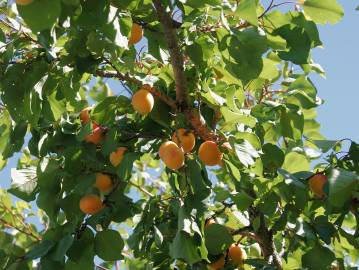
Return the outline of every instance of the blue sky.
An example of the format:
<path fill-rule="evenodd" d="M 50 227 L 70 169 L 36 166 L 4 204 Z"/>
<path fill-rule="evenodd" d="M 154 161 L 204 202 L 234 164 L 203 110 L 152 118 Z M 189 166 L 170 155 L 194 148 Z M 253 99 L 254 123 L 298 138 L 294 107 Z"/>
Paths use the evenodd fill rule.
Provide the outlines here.
<path fill-rule="evenodd" d="M 318 109 L 318 119 L 322 126 L 322 133 L 329 139 L 351 138 L 359 143 L 359 123 L 356 117 L 359 117 L 358 111 L 359 105 L 359 93 L 358 89 L 359 81 L 359 74 L 358 70 L 359 56 L 357 52 L 359 47 L 359 34 L 355 30 L 359 23 L 359 11 L 355 11 L 355 7 L 359 5 L 359 1 L 349 0 L 338 0 L 343 6 L 345 11 L 345 15 L 343 19 L 339 24 L 334 25 L 319 26 L 320 35 L 324 45 L 324 49 L 316 49 L 313 54 L 314 61 L 321 64 L 327 73 L 327 79 L 314 75 L 311 76 L 317 87 L 320 97 L 324 99 L 325 103 Z M 12 159 L 9 160 L 8 164 L 0 173 L 0 187 L 7 188 L 10 183 L 10 168 L 16 167 L 16 162 L 19 155 L 15 155 Z"/>

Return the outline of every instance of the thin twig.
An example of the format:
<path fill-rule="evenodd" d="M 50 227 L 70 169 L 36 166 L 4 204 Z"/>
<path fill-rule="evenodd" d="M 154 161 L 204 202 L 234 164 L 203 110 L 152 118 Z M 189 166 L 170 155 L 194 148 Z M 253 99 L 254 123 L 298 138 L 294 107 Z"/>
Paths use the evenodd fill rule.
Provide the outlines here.
<path fill-rule="evenodd" d="M 36 235 L 26 227 L 27 230 L 20 228 L 16 227 L 15 225 L 11 224 L 4 220 L 5 219 L 0 218 L 0 223 L 4 225 L 6 227 L 14 229 L 22 233 L 39 241 L 43 240 L 42 239 L 40 236 Z"/>
<path fill-rule="evenodd" d="M 142 192 L 148 196 L 152 198 L 153 197 L 155 196 L 148 191 L 142 187 L 135 183 L 131 181 L 128 182 L 128 183 Z"/>

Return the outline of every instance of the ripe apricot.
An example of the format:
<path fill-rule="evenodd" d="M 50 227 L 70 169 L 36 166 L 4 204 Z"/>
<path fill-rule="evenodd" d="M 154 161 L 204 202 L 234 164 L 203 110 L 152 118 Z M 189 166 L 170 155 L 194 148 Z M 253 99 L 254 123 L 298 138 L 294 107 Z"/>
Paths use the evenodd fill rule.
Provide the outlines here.
<path fill-rule="evenodd" d="M 143 30 L 141 26 L 135 23 L 132 24 L 130 39 L 129 37 L 129 39 L 128 44 L 131 45 L 138 43 L 142 38 L 143 36 Z"/>
<path fill-rule="evenodd" d="M 238 245 L 236 244 L 232 244 L 229 248 L 228 252 L 229 256 L 229 257 L 235 264 L 239 264 L 243 262 L 243 260 L 245 260 L 247 256 L 245 251 Z"/>
<path fill-rule="evenodd" d="M 212 225 L 212 224 L 216 224 L 216 222 L 213 218 L 209 218 L 211 219 L 206 220 L 204 228 L 206 229 Z"/>
<path fill-rule="evenodd" d="M 93 108 L 89 107 L 87 108 L 86 108 L 81 111 L 79 116 L 82 124 L 87 124 L 90 120 L 90 110 Z"/>
<path fill-rule="evenodd" d="M 116 167 L 120 164 L 123 159 L 125 153 L 127 149 L 126 147 L 118 147 L 115 151 L 111 153 L 109 158 L 111 163 L 114 167 Z"/>
<path fill-rule="evenodd" d="M 309 185 L 310 189 L 315 195 L 319 197 L 323 197 L 325 194 L 323 188 L 327 181 L 327 177 L 324 174 L 318 173 L 309 178 Z"/>
<path fill-rule="evenodd" d="M 81 198 L 79 205 L 81 211 L 86 214 L 91 214 L 91 215 L 95 214 L 101 210 L 102 210 L 104 206 L 99 196 L 92 194 L 88 195 L 87 195 Z"/>
<path fill-rule="evenodd" d="M 222 269 L 225 265 L 225 257 L 224 255 L 222 256 L 216 261 L 208 265 L 207 268 L 210 270 L 217 270 Z"/>
<path fill-rule="evenodd" d="M 176 143 L 178 146 L 182 147 L 185 153 L 187 153 L 191 151 L 194 148 L 195 144 L 195 137 L 193 133 L 191 132 L 186 131 L 184 128 L 181 128 L 174 132 L 172 136 L 172 141 Z"/>
<path fill-rule="evenodd" d="M 91 134 L 87 135 L 85 139 L 86 141 L 86 142 L 95 144 L 97 145 L 102 141 L 103 137 L 103 132 L 102 128 L 95 123 L 93 123 L 93 129 Z"/>
<path fill-rule="evenodd" d="M 32 3 L 34 1 L 32 0 L 16 0 L 16 4 L 19 5 L 28 5 Z"/>
<path fill-rule="evenodd" d="M 213 141 L 204 141 L 200 146 L 198 152 L 199 157 L 205 165 L 210 166 L 212 166 L 219 165 L 222 159 L 222 154 L 219 149 L 218 145 Z"/>
<path fill-rule="evenodd" d="M 152 94 L 148 91 L 144 89 L 141 89 L 135 93 L 132 98 L 132 105 L 134 109 L 135 110 L 140 113 L 140 114 L 145 115 L 151 112 L 153 108 L 154 104 L 154 99 Z"/>
<path fill-rule="evenodd" d="M 180 168 L 184 165 L 184 154 L 183 150 L 176 145 L 176 143 L 174 147 L 172 144 L 161 150 L 160 148 L 160 155 L 162 160 L 168 168 L 173 169 L 171 170 L 176 170 Z"/>
<path fill-rule="evenodd" d="M 176 148 L 178 147 L 177 144 L 171 141 L 167 141 L 163 143 L 162 143 L 159 149 L 159 156 L 162 160 L 163 157 L 165 152 L 169 150 L 171 148 Z"/>
<path fill-rule="evenodd" d="M 112 180 L 110 176 L 106 174 L 101 173 L 97 173 L 96 176 L 96 178 L 95 187 L 102 192 L 107 192 L 111 190 L 113 186 Z"/>

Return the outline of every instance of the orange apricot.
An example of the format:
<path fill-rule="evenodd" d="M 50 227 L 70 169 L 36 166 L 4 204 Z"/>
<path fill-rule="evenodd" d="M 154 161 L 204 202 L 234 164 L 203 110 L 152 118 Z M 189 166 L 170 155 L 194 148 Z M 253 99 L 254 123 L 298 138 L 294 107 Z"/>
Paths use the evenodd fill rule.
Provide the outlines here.
<path fill-rule="evenodd" d="M 103 132 L 102 128 L 95 123 L 93 123 L 93 126 L 92 133 L 86 136 L 85 141 L 86 139 L 86 142 L 95 144 L 97 145 L 102 141 L 103 137 Z"/>
<path fill-rule="evenodd" d="M 16 0 L 16 4 L 19 5 L 28 5 L 32 3 L 34 1 L 32 0 Z"/>
<path fill-rule="evenodd" d="M 154 104 L 154 98 L 152 94 L 148 91 L 144 89 L 141 89 L 135 93 L 132 98 L 132 105 L 134 109 L 135 110 L 140 113 L 140 114 L 145 115 L 151 112 L 153 108 Z"/>
<path fill-rule="evenodd" d="M 118 147 L 115 151 L 111 153 L 109 158 L 111 163 L 114 167 L 117 167 L 122 161 L 125 153 L 127 149 L 126 147 Z"/>
<path fill-rule="evenodd" d="M 216 261 L 208 265 L 207 268 L 210 270 L 217 270 L 222 269 L 225 265 L 225 257 L 224 255 L 222 256 Z"/>
<path fill-rule="evenodd" d="M 88 195 L 87 195 L 81 198 L 79 205 L 81 211 L 86 214 L 90 214 L 92 215 L 97 213 L 101 210 L 102 210 L 104 206 L 99 196 L 92 194 Z"/>
<path fill-rule="evenodd" d="M 110 176 L 106 174 L 101 173 L 97 173 L 96 176 L 96 178 L 95 187 L 102 192 L 107 192 L 111 190 L 113 186 L 112 180 Z"/>
<path fill-rule="evenodd" d="M 324 191 L 324 187 L 327 181 L 327 177 L 323 174 L 322 173 L 318 173 L 309 178 L 309 187 L 312 192 L 317 196 L 319 197 L 323 197 L 325 195 Z"/>
<path fill-rule="evenodd" d="M 82 124 L 86 124 L 87 123 L 90 121 L 90 111 L 92 108 L 93 107 L 89 107 L 87 108 L 86 108 L 81 111 L 79 116 Z"/>
<path fill-rule="evenodd" d="M 177 145 L 182 147 L 185 153 L 187 153 L 191 151 L 194 148 L 195 144 L 195 137 L 193 133 L 185 130 L 184 128 L 181 128 L 174 132 L 172 136 L 172 141 L 176 143 Z"/>
<path fill-rule="evenodd" d="M 213 166 L 218 165 L 221 163 L 222 157 L 223 156 L 217 144 L 213 141 L 204 141 L 200 146 L 198 152 L 199 157 L 204 164 L 208 166 Z"/>
<path fill-rule="evenodd" d="M 236 244 L 232 244 L 229 248 L 228 252 L 229 256 L 229 257 L 235 264 L 239 264 L 243 262 L 247 257 L 246 253 L 240 246 Z"/>
<path fill-rule="evenodd" d="M 159 157 L 162 159 L 164 155 L 165 152 L 172 148 L 176 149 L 178 147 L 177 144 L 171 141 L 167 141 L 163 143 L 162 143 L 159 149 Z"/>
<path fill-rule="evenodd" d="M 128 44 L 131 45 L 138 43 L 142 38 L 143 36 L 143 30 L 141 26 L 139 24 L 133 23 L 132 25 L 130 38 L 129 39 Z"/>
<path fill-rule="evenodd" d="M 167 167 L 173 170 L 176 170 L 180 168 L 184 165 L 184 154 L 183 150 L 176 145 L 174 146 L 176 147 L 170 146 L 168 147 L 163 150 L 161 154 L 162 156 L 161 158 Z"/>

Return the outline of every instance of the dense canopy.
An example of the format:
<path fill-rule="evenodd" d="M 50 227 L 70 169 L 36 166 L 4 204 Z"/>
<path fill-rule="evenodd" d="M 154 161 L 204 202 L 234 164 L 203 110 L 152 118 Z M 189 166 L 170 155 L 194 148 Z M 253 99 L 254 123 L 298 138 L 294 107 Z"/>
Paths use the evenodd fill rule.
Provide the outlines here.
<path fill-rule="evenodd" d="M 312 58 L 312 50 L 323 45 L 316 25 L 340 22 L 344 9 L 334 0 L 265 1 L 248 0 L 17 0 L 0 3 L 0 168 L 5 168 L 8 158 L 19 156 L 17 166 L 11 170 L 12 184 L 9 190 L 0 189 L 0 268 L 12 270 L 49 269 L 64 270 L 113 269 L 146 270 L 191 269 L 354 269 L 359 256 L 359 145 L 350 139 L 324 138 L 316 118 L 316 108 L 323 103 L 310 79 L 312 72 L 324 76 L 325 72 Z"/>

